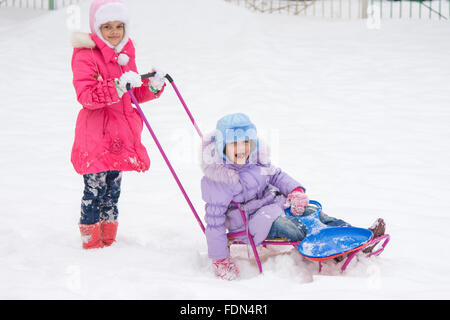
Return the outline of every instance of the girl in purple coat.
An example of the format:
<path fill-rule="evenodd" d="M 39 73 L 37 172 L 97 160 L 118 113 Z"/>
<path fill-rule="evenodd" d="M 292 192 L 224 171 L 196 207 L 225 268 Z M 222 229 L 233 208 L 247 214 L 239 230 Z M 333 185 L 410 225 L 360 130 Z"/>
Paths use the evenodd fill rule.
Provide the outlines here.
<path fill-rule="evenodd" d="M 212 262 L 215 275 L 223 279 L 234 280 L 239 274 L 238 268 L 230 257 L 227 235 L 227 230 L 233 233 L 245 230 L 254 237 L 255 246 L 267 239 L 282 238 L 292 241 L 301 241 L 306 235 L 307 230 L 306 226 L 294 217 L 285 216 L 285 209 L 290 207 L 293 215 L 311 214 L 316 208 L 308 206 L 309 200 L 302 185 L 278 168 L 271 165 L 267 150 L 258 138 L 256 128 L 246 114 L 238 113 L 225 116 L 218 121 L 215 131 L 209 135 L 204 137 L 202 147 L 202 168 L 204 175 L 201 181 L 202 197 L 206 203 L 205 207 L 206 235 L 208 250 L 208 255 Z M 330 217 L 322 212 L 320 218 L 323 223 L 334 226 L 351 226 L 345 221 Z M 246 213 L 248 223 L 246 230 L 239 209 L 232 202 L 238 203 L 240 208 Z M 247 242 L 248 238 L 244 236 L 238 240 Z"/>

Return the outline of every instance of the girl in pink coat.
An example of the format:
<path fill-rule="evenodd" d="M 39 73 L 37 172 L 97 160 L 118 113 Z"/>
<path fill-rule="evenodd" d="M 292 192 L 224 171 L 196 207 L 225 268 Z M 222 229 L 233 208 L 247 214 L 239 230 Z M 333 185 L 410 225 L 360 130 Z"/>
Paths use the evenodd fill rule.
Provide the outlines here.
<path fill-rule="evenodd" d="M 115 240 L 118 224 L 118 216 L 117 203 L 119 199 L 122 171 L 145 171 L 149 169 L 150 161 L 146 150 L 140 141 L 143 123 L 136 109 L 132 106 L 130 97 L 126 90 L 126 84 L 130 83 L 134 94 L 140 104 L 158 98 L 165 88 L 164 75 L 159 71 L 152 79 L 141 80 L 135 62 L 135 49 L 129 35 L 129 18 L 127 9 L 120 0 L 94 0 L 90 9 L 90 34 L 77 33 L 72 36 L 72 42 L 74 49 L 72 60 L 73 80 L 78 102 L 82 105 L 77 120 L 71 160 L 76 172 L 83 175 L 85 185 L 81 208 L 81 218 L 79 224 L 84 249 L 97 248 L 111 245 Z"/>

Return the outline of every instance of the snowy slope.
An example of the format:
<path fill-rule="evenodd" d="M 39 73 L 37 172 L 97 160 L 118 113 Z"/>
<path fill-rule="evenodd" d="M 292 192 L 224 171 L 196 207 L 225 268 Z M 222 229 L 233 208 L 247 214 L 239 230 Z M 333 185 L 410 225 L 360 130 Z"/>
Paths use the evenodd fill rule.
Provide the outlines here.
<path fill-rule="evenodd" d="M 111 247 L 92 251 L 82 251 L 77 225 L 83 181 L 71 168 L 70 155 L 76 117 L 79 110 L 71 83 L 69 31 L 65 28 L 66 12 L 27 12 L 0 8 L 0 147 L 2 172 L 0 182 L 0 298 L 114 299 L 346 299 L 450 298 L 449 202 L 450 118 L 449 102 L 450 48 L 448 23 L 437 21 L 382 21 L 381 30 L 369 30 L 362 21 L 345 21 L 278 15 L 259 15 L 220 0 L 129 0 L 138 65 L 143 73 L 155 64 L 172 75 L 203 131 L 213 130 L 217 119 L 224 114 L 238 111 L 249 114 L 266 140 L 272 144 L 274 162 L 305 185 L 311 198 L 322 202 L 325 212 L 359 226 L 368 226 L 379 216 L 385 217 L 392 240 L 382 256 L 352 263 L 342 276 L 334 264 L 326 264 L 320 275 L 315 263 L 305 261 L 291 248 L 260 249 L 265 273 L 260 276 L 252 256 L 248 260 L 246 247 L 233 248 L 232 253 L 241 271 L 241 280 L 231 283 L 215 279 L 211 272 L 204 237 L 148 133 L 144 132 L 143 139 L 152 160 L 151 170 L 145 174 L 129 173 L 124 175 L 120 207 L 118 242 Z M 160 100 L 142 106 L 199 213 L 203 217 L 198 160 L 198 138 L 173 91 L 169 88 Z M 81 7 L 83 31 L 87 31 L 88 0 Z"/>

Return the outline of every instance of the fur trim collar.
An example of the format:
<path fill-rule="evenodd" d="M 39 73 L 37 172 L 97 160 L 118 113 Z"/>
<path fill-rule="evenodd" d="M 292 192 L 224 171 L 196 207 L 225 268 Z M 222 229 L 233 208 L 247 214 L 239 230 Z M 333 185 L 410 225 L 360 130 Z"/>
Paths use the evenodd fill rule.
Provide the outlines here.
<path fill-rule="evenodd" d="M 200 161 L 202 170 L 206 177 L 214 181 L 221 182 L 228 184 L 236 184 L 239 180 L 239 173 L 238 168 L 242 167 L 233 164 L 225 163 L 223 159 L 217 151 L 216 147 L 215 138 L 217 130 L 214 131 L 204 136 L 202 141 L 201 154 L 201 159 Z M 259 139 L 259 147 L 257 151 L 251 154 L 248 165 L 255 164 L 261 165 L 266 167 L 270 166 L 270 151 L 268 146 Z"/>
<path fill-rule="evenodd" d="M 117 57 L 117 53 L 107 45 L 108 44 L 97 36 L 98 35 L 81 32 L 73 32 L 71 35 L 71 43 L 73 48 L 86 49 L 92 49 L 97 47 L 102 53 L 106 61 L 117 62 L 119 65 L 124 66 L 128 64 L 130 60 L 135 58 L 135 50 L 131 40 L 129 38 L 124 48 L 123 46 L 123 53 L 120 53 Z"/>

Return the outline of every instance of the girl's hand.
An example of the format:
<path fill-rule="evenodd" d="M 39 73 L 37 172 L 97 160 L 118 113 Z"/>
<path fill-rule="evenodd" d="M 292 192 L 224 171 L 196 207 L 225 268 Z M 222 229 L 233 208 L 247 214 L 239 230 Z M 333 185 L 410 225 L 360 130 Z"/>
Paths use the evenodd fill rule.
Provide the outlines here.
<path fill-rule="evenodd" d="M 126 87 L 128 83 L 132 87 L 130 88 L 134 88 L 142 86 L 142 82 L 141 77 L 138 73 L 132 71 L 128 71 L 121 75 L 120 79 L 115 79 L 116 87 L 119 97 L 122 98 L 123 94 L 128 91 Z"/>
<path fill-rule="evenodd" d="M 296 188 L 298 189 L 295 189 L 289 194 L 285 204 L 284 207 L 286 209 L 290 207 L 291 208 L 290 213 L 295 216 L 299 216 L 303 215 L 305 208 L 308 204 L 309 203 L 309 199 L 307 195 L 305 194 L 301 188 Z"/>
<path fill-rule="evenodd" d="M 156 72 L 156 74 L 152 77 L 149 78 L 149 87 L 152 92 L 156 93 L 160 91 L 164 85 L 165 83 L 165 79 L 166 73 L 165 73 L 161 70 L 156 68 L 152 68 L 151 72 Z"/>
<path fill-rule="evenodd" d="M 235 280 L 239 275 L 239 271 L 237 267 L 230 257 L 227 258 L 219 260 L 214 260 L 212 263 L 215 275 L 220 278 L 226 280 Z"/>

